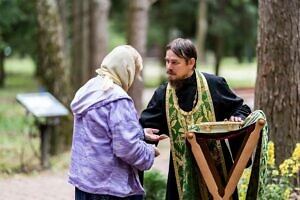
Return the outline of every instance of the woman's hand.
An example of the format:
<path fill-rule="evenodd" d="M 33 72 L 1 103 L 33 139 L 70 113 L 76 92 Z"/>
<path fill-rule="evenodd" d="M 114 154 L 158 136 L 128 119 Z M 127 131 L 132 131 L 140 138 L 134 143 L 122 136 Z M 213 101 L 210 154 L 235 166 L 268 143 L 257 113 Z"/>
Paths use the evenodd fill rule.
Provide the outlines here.
<path fill-rule="evenodd" d="M 159 149 L 158 148 L 154 146 L 155 156 L 156 157 L 160 155 Z"/>
<path fill-rule="evenodd" d="M 158 141 L 168 138 L 168 136 L 164 134 L 158 135 L 156 134 L 160 131 L 158 129 L 148 128 L 144 128 L 144 130 L 145 140 L 152 141 Z"/>

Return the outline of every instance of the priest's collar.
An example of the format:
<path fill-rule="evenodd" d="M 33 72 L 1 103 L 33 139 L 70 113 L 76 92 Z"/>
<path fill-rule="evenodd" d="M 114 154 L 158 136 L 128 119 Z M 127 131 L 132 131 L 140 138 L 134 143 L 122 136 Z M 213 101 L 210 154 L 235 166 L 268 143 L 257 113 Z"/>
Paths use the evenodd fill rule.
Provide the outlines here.
<path fill-rule="evenodd" d="M 187 88 L 189 86 L 197 85 L 196 76 L 195 69 L 193 73 L 190 77 L 184 79 L 183 81 L 182 79 L 182 87 L 180 88 Z"/>
<path fill-rule="evenodd" d="M 184 87 L 185 86 L 191 84 L 195 84 L 196 82 L 196 75 L 195 70 L 194 70 L 192 75 L 189 77 L 183 80 Z"/>

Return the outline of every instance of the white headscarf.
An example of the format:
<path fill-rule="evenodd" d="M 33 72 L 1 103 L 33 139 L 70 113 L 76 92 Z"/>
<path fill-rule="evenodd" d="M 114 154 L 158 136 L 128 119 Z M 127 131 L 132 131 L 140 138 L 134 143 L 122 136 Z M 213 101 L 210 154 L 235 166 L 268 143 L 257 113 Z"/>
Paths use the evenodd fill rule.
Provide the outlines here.
<path fill-rule="evenodd" d="M 100 86 L 101 90 L 107 90 L 112 87 L 113 83 L 117 84 L 123 88 L 127 92 L 134 80 L 137 75 L 139 74 L 143 67 L 142 62 L 142 58 L 140 54 L 132 46 L 128 45 L 122 45 L 115 48 L 104 58 L 100 67 L 96 71 L 100 76 L 104 76 L 104 83 Z"/>

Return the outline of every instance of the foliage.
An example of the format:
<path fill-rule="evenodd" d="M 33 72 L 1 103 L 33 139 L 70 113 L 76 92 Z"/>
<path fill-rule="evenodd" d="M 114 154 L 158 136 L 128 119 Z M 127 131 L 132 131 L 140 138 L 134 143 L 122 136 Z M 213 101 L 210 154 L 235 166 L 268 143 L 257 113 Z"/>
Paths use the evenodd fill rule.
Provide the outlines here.
<path fill-rule="evenodd" d="M 16 100 L 16 95 L 19 93 L 36 92 L 39 90 L 39 82 L 33 77 L 35 70 L 35 66 L 33 60 L 27 57 L 22 59 L 18 57 L 11 57 L 5 60 L 5 69 L 7 73 L 7 77 L 5 87 L 0 89 L 0 177 L 5 176 L 9 176 L 16 173 L 35 173 L 36 171 L 41 169 L 40 162 L 40 144 L 39 131 L 36 123 L 36 119 L 25 110 Z M 52 170 L 57 170 L 57 171 L 68 168 L 70 155 L 69 156 L 70 151 L 59 155 L 50 157 L 50 162 L 52 166 Z"/>
<path fill-rule="evenodd" d="M 207 10 L 208 21 L 208 26 L 207 49 L 210 50 L 214 49 L 213 45 L 216 37 L 221 36 L 225 38 L 224 51 L 226 55 L 236 56 L 240 59 L 246 56 L 250 57 L 254 55 L 256 40 L 257 2 L 248 0 L 239 1 L 235 0 L 226 1 L 223 8 L 219 1 L 215 0 L 207 1 L 208 11 Z M 162 1 L 156 1 L 152 6 L 149 14 L 148 47 L 159 47 L 161 50 L 171 38 L 180 36 L 181 37 L 195 38 L 197 19 L 197 11 L 199 0 L 166 0 Z M 0 41 L 0 47 L 2 48 L 10 46 L 13 51 L 21 55 L 29 55 L 35 59 L 36 53 L 36 41 L 37 29 L 35 1 L 7 0 L 0 0 L 0 28 L 0 39 L 2 36 L 2 41 Z M 111 26 L 109 31 L 112 38 L 117 38 L 117 43 L 110 37 L 110 46 L 113 47 L 121 42 L 126 41 L 127 15 L 128 0 L 111 0 L 111 6 L 109 18 L 109 22 Z M 72 25 L 72 19 L 70 16 L 70 7 L 72 7 L 72 2 L 68 1 L 68 6 L 66 11 L 68 18 L 68 23 Z M 72 36 L 72 33 L 67 34 Z"/>
<path fill-rule="evenodd" d="M 208 29 L 207 48 L 211 50 L 215 49 L 217 45 L 215 42 L 217 38 L 222 38 L 224 42 L 224 56 L 233 56 L 237 57 L 241 62 L 243 58 L 251 59 L 255 54 L 257 22 L 257 6 L 252 2 L 247 0 L 241 1 L 232 0 L 227 2 L 225 5 L 216 0 L 211 0 L 213 1 L 208 1 Z"/>
<path fill-rule="evenodd" d="M 297 143 L 294 151 L 291 157 L 287 159 L 277 167 L 275 164 L 274 144 L 271 140 L 268 145 L 268 169 L 266 179 L 267 177 L 267 183 L 264 187 L 265 191 L 265 195 L 264 199 L 269 200 L 285 200 L 291 198 L 291 195 L 299 195 L 300 189 L 300 182 L 297 183 L 297 178 L 300 174 L 300 143 Z M 250 169 L 246 169 L 239 185 L 239 194 L 241 200 L 245 199 L 246 191 L 250 176 Z"/>
<path fill-rule="evenodd" d="M 255 50 L 257 34 L 257 22 L 258 14 L 257 3 L 256 1 L 246 0 L 239 1 L 235 0 L 225 1 L 212 0 L 207 2 L 207 13 L 208 29 L 206 41 L 206 49 L 209 50 L 216 51 L 218 44 L 216 38 L 222 38 L 223 42 L 223 52 L 224 56 L 235 56 L 240 62 L 244 61 L 248 61 L 255 56 Z M 183 37 L 195 40 L 195 35 L 197 27 L 197 16 L 199 0 L 174 0 L 172 1 L 166 0 L 164 1 L 157 1 L 152 7 L 150 11 L 148 38 L 148 47 L 158 46 L 162 49 L 164 48 L 165 44 L 175 37 Z"/>
<path fill-rule="evenodd" d="M 128 14 L 126 11 L 128 6 L 128 2 L 123 0 L 111 0 L 111 5 L 109 17 L 109 46 L 109 50 L 111 50 L 118 45 L 126 43 L 126 38 L 127 22 Z"/>
<path fill-rule="evenodd" d="M 0 22 L 0 36 L 2 36 L 2 41 L 0 41 L 0 49 L 7 47 L 9 47 L 13 50 L 11 51 L 17 53 L 14 55 L 29 55 L 33 58 L 35 58 L 36 50 L 37 46 L 36 45 L 36 38 L 37 30 L 35 10 L 35 1 L 10 0 L 0 0 L 0 15 L 1 13 Z"/>
<path fill-rule="evenodd" d="M 174 28 L 178 29 L 182 36 L 187 37 L 193 37 L 195 34 L 196 30 L 197 6 L 199 1 L 197 0 L 174 0 L 168 2 L 169 4 L 168 6 L 170 10 L 169 12 L 170 14 L 169 22 L 167 23 L 170 23 L 170 26 L 173 30 Z M 192 26 L 190 25 L 193 24 Z"/>
<path fill-rule="evenodd" d="M 146 200 L 157 200 L 164 199 L 165 195 L 166 187 L 166 181 L 163 175 L 162 175 L 157 171 L 153 170 L 145 173 L 144 182 L 144 186 L 146 194 Z"/>
<path fill-rule="evenodd" d="M 126 44 L 126 39 L 124 35 L 126 34 L 121 32 L 120 33 L 118 26 L 117 22 L 114 20 L 112 20 L 109 24 L 109 33 L 110 31 L 109 40 L 109 51 L 110 51 L 117 46 L 121 44 Z"/>

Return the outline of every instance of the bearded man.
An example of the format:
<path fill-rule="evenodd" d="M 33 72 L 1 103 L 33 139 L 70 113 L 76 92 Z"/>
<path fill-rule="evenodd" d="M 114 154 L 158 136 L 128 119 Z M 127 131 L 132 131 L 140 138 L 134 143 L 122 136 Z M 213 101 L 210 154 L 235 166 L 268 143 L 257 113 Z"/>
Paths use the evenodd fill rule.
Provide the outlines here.
<path fill-rule="evenodd" d="M 211 74 L 199 72 L 196 68 L 197 55 L 196 48 L 190 40 L 181 38 L 177 38 L 171 42 L 166 46 L 166 53 L 165 60 L 168 82 L 162 85 L 156 89 L 146 109 L 141 113 L 140 122 L 143 128 L 154 128 L 159 129 L 159 134 L 165 134 L 169 136 L 171 148 L 169 166 L 169 171 L 167 185 L 166 200 L 203 200 L 212 199 L 204 182 L 193 156 L 183 135 L 188 130 L 188 126 L 202 122 L 211 122 L 227 120 L 241 122 L 251 113 L 251 109 L 243 103 L 243 99 L 237 96 L 229 87 L 225 79 Z M 243 136 L 235 138 L 229 139 L 228 143 L 222 142 L 218 143 L 212 141 L 208 146 L 218 170 L 222 178 L 221 183 L 226 184 L 226 178 L 233 163 L 233 161 L 243 140 Z M 231 199 L 238 199 L 237 191 L 236 190 Z"/>

